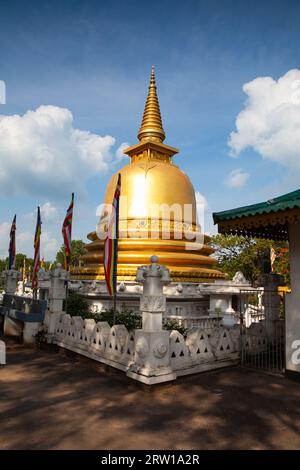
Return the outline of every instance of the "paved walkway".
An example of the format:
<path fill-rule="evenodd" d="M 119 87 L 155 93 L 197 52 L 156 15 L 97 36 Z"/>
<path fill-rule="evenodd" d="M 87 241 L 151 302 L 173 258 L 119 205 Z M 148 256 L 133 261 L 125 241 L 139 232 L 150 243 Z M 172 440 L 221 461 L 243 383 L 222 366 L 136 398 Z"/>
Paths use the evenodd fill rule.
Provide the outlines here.
<path fill-rule="evenodd" d="M 11 344 L 8 348 L 8 364 L 0 367 L 0 449 L 198 449 L 295 449 L 300 448 L 300 384 L 286 379 L 262 374 L 238 368 L 203 374 L 187 378 L 175 384 L 160 386 L 154 389 L 145 389 L 116 372 L 108 374 L 76 359 L 48 351 L 33 351 Z"/>

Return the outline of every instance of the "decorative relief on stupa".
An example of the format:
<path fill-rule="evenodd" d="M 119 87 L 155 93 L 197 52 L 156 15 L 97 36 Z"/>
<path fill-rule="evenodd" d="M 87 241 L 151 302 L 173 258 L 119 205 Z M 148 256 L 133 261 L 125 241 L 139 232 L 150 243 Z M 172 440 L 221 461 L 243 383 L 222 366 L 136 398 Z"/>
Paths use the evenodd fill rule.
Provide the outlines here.
<path fill-rule="evenodd" d="M 147 163 L 141 164 L 138 166 L 143 169 L 145 173 L 145 180 L 147 177 L 147 175 L 149 171 L 153 168 L 157 166 L 157 164 L 150 164 L 150 162 L 149 161 L 145 162 Z"/>

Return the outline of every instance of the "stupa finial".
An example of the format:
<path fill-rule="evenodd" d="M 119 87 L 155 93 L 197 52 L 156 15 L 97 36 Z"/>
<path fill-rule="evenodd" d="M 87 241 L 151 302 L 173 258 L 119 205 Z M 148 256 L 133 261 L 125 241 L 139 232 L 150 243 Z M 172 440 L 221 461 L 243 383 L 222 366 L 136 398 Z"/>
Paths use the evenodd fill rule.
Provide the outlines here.
<path fill-rule="evenodd" d="M 142 142 L 151 141 L 158 142 L 162 143 L 165 138 L 160 111 L 159 103 L 156 90 L 155 74 L 153 65 L 152 67 L 150 82 L 148 94 L 144 111 L 142 122 L 138 135 L 138 139 Z"/>

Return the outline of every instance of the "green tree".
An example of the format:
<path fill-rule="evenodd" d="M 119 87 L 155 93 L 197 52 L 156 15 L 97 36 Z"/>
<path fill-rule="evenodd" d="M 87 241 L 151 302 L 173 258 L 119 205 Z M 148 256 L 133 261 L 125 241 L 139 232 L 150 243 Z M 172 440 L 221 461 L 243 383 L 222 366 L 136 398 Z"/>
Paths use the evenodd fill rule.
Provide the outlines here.
<path fill-rule="evenodd" d="M 1 272 L 7 269 L 8 264 L 6 260 L 5 259 L 1 259 L 0 262 L 0 272 Z"/>
<path fill-rule="evenodd" d="M 32 258 L 28 258 L 25 254 L 21 253 L 17 253 L 16 256 L 16 258 L 15 269 L 20 271 L 23 267 L 24 263 L 24 258 L 26 261 L 26 268 L 27 270 L 30 265 L 32 268 L 33 264 L 33 260 Z M 0 271 L 6 270 L 8 267 L 9 262 L 9 258 L 7 257 L 4 259 L 0 260 Z"/>
<path fill-rule="evenodd" d="M 71 266 L 75 267 L 79 266 L 79 262 L 81 255 L 85 254 L 86 253 L 85 244 L 82 240 L 72 240 L 71 245 Z M 62 264 L 63 267 L 65 263 L 65 251 L 64 246 L 63 244 L 58 252 L 57 251 L 55 262 L 58 263 Z"/>
<path fill-rule="evenodd" d="M 33 260 L 32 258 L 28 258 L 25 254 L 19 253 L 17 253 L 16 256 L 16 262 L 15 269 L 17 270 L 21 270 L 23 267 L 24 263 L 24 259 L 25 259 L 26 267 L 27 270 L 30 265 L 32 268 L 33 264 Z"/>
<path fill-rule="evenodd" d="M 89 304 L 85 298 L 78 293 L 74 292 L 69 292 L 67 300 L 67 304 L 66 309 L 67 313 L 71 315 L 72 316 L 81 316 L 84 318 L 92 318 L 92 313 L 91 315 Z"/>
<path fill-rule="evenodd" d="M 218 262 L 218 268 L 223 272 L 228 274 L 231 279 L 237 271 L 241 271 L 248 280 L 253 283 L 258 279 L 262 272 L 259 259 L 259 251 L 275 246 L 271 240 L 257 239 L 234 235 L 227 235 L 219 234 L 211 237 L 210 246 L 215 249 L 215 256 Z"/>
<path fill-rule="evenodd" d="M 278 242 L 274 248 L 276 256 L 274 263 L 274 272 L 282 275 L 284 277 L 286 285 L 290 285 L 290 265 L 289 246 L 287 242 Z"/>

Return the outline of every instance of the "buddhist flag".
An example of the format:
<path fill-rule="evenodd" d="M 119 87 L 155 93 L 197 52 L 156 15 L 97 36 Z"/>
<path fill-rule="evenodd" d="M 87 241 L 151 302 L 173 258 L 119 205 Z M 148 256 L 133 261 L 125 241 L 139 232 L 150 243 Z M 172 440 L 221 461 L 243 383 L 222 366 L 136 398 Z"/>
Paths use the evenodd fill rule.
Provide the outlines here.
<path fill-rule="evenodd" d="M 15 269 L 16 257 L 16 216 L 15 214 L 11 227 L 10 234 L 9 253 L 9 263 L 8 268 L 9 270 L 14 269 Z"/>
<path fill-rule="evenodd" d="M 121 175 L 119 172 L 117 184 L 114 196 L 112 207 L 112 212 L 109 219 L 108 229 L 107 236 L 104 242 L 104 267 L 106 283 L 108 292 L 111 296 L 115 296 L 116 292 L 117 282 L 117 268 L 118 248 L 119 226 L 119 203 L 121 187 Z"/>
<path fill-rule="evenodd" d="M 276 259 L 277 256 L 276 253 L 275 249 L 272 246 L 270 251 L 271 265 L 271 269 L 273 273 L 274 267 L 274 263 Z"/>
<path fill-rule="evenodd" d="M 23 263 L 22 278 L 23 282 L 25 282 L 26 276 L 26 258 L 23 259 Z"/>
<path fill-rule="evenodd" d="M 40 208 L 38 205 L 37 220 L 35 233 L 34 242 L 34 260 L 32 278 L 32 289 L 37 289 L 38 283 L 37 276 L 40 265 L 40 247 L 41 227 L 41 223 Z"/>
<path fill-rule="evenodd" d="M 70 270 L 71 258 L 71 253 L 72 231 L 72 220 L 73 216 L 74 198 L 74 193 L 72 193 L 72 196 L 70 204 L 67 210 L 66 216 L 63 223 L 62 229 L 62 233 L 64 242 L 65 256 L 65 268 L 68 272 Z"/>

